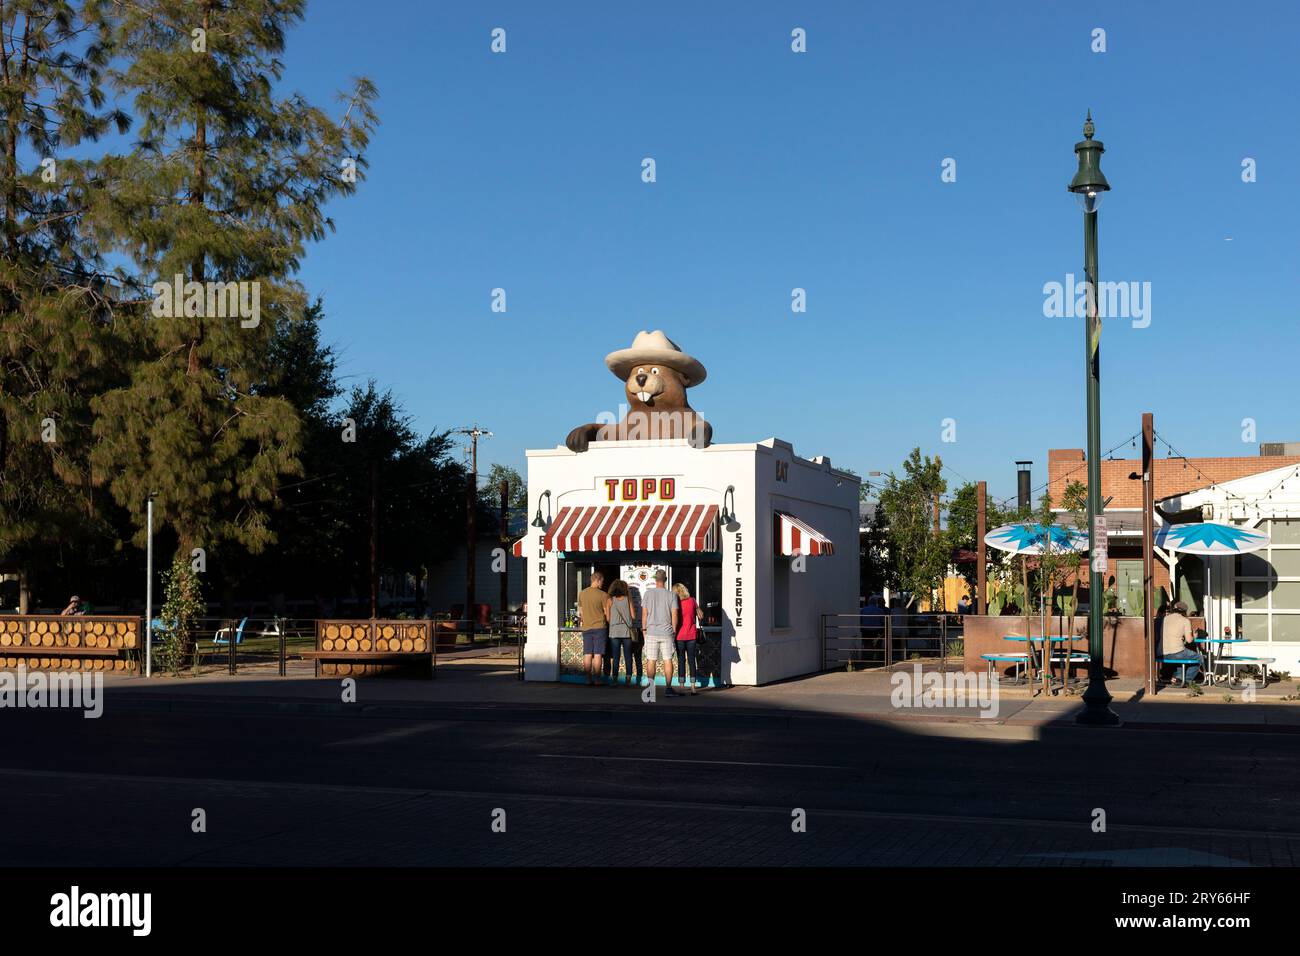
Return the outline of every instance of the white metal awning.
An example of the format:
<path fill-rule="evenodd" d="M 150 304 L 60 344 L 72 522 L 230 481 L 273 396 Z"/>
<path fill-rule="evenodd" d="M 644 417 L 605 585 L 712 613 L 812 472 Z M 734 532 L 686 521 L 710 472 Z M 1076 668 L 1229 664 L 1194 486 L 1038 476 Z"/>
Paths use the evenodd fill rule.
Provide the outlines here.
<path fill-rule="evenodd" d="M 798 518 L 785 512 L 778 511 L 774 512 L 776 551 L 782 556 L 832 554 L 834 550 L 833 542 L 829 538 Z"/>

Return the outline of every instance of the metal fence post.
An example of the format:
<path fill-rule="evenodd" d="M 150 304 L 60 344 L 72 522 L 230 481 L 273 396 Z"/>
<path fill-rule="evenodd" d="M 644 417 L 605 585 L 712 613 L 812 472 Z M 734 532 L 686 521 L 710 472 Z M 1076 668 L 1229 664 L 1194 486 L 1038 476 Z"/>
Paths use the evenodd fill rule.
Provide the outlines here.
<path fill-rule="evenodd" d="M 892 623 L 892 616 L 886 611 L 884 616 L 885 654 L 885 665 L 887 671 L 892 667 L 893 660 L 892 647 L 893 638 Z"/>
<path fill-rule="evenodd" d="M 277 619 L 276 626 L 279 633 L 279 676 L 286 676 L 286 657 L 287 647 L 286 622 Z"/>
<path fill-rule="evenodd" d="M 229 675 L 236 675 L 236 641 L 239 636 L 238 627 L 232 627 L 229 632 L 228 636 L 229 664 Z"/>
<path fill-rule="evenodd" d="M 940 631 L 940 639 L 941 645 L 940 649 L 941 669 L 941 673 L 946 673 L 947 643 L 947 635 L 948 617 L 946 613 L 942 613 L 940 619 L 941 624 Z"/>
<path fill-rule="evenodd" d="M 517 679 L 522 681 L 526 678 L 525 669 L 525 647 L 527 630 L 525 620 L 521 627 L 517 627 L 515 635 L 515 639 L 517 648 Z"/>

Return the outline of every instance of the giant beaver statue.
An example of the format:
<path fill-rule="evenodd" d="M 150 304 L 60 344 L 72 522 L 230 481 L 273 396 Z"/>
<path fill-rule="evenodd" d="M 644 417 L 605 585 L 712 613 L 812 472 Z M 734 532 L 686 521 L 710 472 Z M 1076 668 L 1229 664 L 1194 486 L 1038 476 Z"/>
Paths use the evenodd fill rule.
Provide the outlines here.
<path fill-rule="evenodd" d="M 661 331 L 638 333 L 631 347 L 608 354 L 605 361 L 612 372 L 625 382 L 628 410 L 622 421 L 584 424 L 572 430 L 564 442 L 571 451 L 586 452 L 589 442 L 603 440 L 672 439 L 687 438 L 693 447 L 706 447 L 711 441 L 712 427 L 689 406 L 685 390 L 702 382 L 706 376 L 706 369 L 697 359 L 685 353 Z"/>

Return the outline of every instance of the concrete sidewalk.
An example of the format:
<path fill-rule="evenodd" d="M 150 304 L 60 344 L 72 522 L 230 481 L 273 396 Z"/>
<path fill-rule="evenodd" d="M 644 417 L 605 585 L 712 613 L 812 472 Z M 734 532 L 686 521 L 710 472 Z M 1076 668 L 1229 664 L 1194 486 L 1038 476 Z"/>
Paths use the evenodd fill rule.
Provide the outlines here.
<path fill-rule="evenodd" d="M 702 691 L 693 697 L 667 698 L 661 686 L 652 705 L 637 688 L 518 681 L 513 659 L 477 659 L 439 666 L 437 679 L 356 678 L 356 702 L 343 703 L 340 678 L 313 678 L 310 667 L 290 667 L 290 676 L 281 678 L 273 670 L 248 669 L 237 676 L 157 677 L 105 676 L 107 707 L 164 712 L 320 714 L 421 719 L 487 719 L 528 716 L 540 719 L 643 721 L 675 716 L 733 721 L 856 719 L 902 723 L 925 733 L 922 725 L 967 724 L 971 729 L 1069 727 L 1083 704 L 1077 696 L 1033 696 L 1032 688 L 999 686 L 996 716 L 982 716 L 979 706 L 901 707 L 894 703 L 895 676 L 881 670 L 819 674 L 765 686 Z M 1114 708 L 1128 728 L 1300 732 L 1300 701 L 1283 698 L 1300 694 L 1294 681 L 1257 689 L 1255 702 L 1244 702 L 1241 691 L 1211 687 L 1195 698 L 1183 689 L 1166 688 L 1153 699 L 1144 697 L 1139 680 L 1108 681 Z M 912 668 L 900 665 L 895 670 L 912 677 Z"/>

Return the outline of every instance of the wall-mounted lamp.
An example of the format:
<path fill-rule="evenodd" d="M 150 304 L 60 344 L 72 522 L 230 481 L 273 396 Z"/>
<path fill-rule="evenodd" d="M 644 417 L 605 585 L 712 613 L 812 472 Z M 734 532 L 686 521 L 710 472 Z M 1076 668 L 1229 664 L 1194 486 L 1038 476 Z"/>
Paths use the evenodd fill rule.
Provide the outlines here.
<path fill-rule="evenodd" d="M 733 485 L 729 485 L 723 495 L 722 509 L 720 518 L 723 526 L 730 531 L 735 531 L 739 524 L 736 512 L 735 497 L 735 489 Z M 727 506 L 730 498 L 730 507 Z"/>
<path fill-rule="evenodd" d="M 549 523 L 551 519 L 551 491 L 548 489 L 541 494 L 535 517 L 531 523 L 533 527 L 544 529 Z M 541 505 L 541 499 L 546 499 L 547 505 L 547 517 L 543 520 Z"/>

